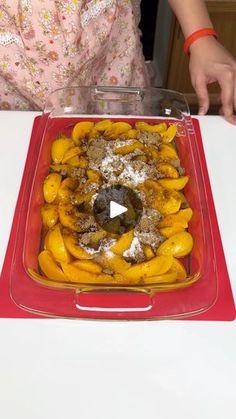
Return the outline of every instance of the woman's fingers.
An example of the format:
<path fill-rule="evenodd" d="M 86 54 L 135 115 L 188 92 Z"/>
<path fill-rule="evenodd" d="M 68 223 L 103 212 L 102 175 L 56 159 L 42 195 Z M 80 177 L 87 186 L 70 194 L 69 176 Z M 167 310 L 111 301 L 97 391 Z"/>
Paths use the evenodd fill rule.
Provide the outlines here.
<path fill-rule="evenodd" d="M 210 84 L 214 82 L 219 82 L 221 93 L 220 95 L 223 114 L 228 122 L 236 125 L 236 118 L 234 115 L 234 111 L 236 111 L 236 61 L 232 55 L 212 37 L 205 37 L 193 44 L 194 48 L 191 48 L 190 61 L 190 70 L 191 80 L 197 94 L 199 102 L 199 114 L 204 115 L 208 111 L 209 105 L 209 99 L 207 87 Z"/>
<path fill-rule="evenodd" d="M 198 98 L 199 108 L 198 114 L 200 115 L 204 115 L 208 112 L 209 106 L 209 96 L 208 92 L 207 85 L 206 81 L 203 79 L 199 79 L 193 84 L 195 84 L 194 87 Z"/>
<path fill-rule="evenodd" d="M 234 70 L 230 68 L 229 69 L 218 75 L 218 80 L 221 90 L 221 96 L 222 110 L 225 117 L 227 121 L 233 124 L 236 124 L 236 119 L 234 115 L 235 103 L 235 94 L 236 86 L 235 88 L 236 78 L 236 74 Z"/>
<path fill-rule="evenodd" d="M 218 73 L 211 76 L 214 76 L 214 80 L 218 82 L 220 86 L 221 90 L 220 98 L 220 102 L 222 106 L 220 112 L 225 117 L 227 121 L 235 125 L 236 125 L 236 118 L 234 115 L 234 111 L 236 111 L 236 72 L 231 67 L 226 70 Z M 203 77 L 197 77 L 193 84 L 198 97 L 199 107 L 198 115 L 205 115 L 209 108 L 209 95 L 207 87 L 208 83 Z"/>

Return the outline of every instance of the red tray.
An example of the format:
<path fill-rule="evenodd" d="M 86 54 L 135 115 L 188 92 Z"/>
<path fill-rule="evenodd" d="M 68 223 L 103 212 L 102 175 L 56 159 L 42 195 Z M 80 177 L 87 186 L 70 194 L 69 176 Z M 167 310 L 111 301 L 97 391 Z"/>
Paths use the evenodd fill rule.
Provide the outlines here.
<path fill-rule="evenodd" d="M 227 269 L 219 230 L 213 200 L 202 143 L 200 129 L 198 121 L 193 118 L 193 123 L 200 153 L 201 162 L 206 188 L 209 208 L 214 238 L 218 273 L 219 278 L 218 291 L 218 297 L 216 303 L 207 311 L 201 314 L 186 318 L 193 320 L 234 320 L 236 314 L 234 301 Z M 19 203 L 27 173 L 25 169 L 23 176 L 22 183 L 14 216 L 12 228 L 7 250 L 0 280 L 0 317 L 11 318 L 41 318 L 41 316 L 35 315 L 27 311 L 22 310 L 15 305 L 11 299 L 10 294 L 9 287 L 10 269 L 12 261 L 12 253 L 14 245 L 19 214 Z M 25 167 L 27 167 L 32 155 L 34 144 L 38 137 L 38 128 L 41 117 L 37 117 L 34 122 L 28 154 Z M 100 301 L 102 306 L 106 305 L 105 297 L 101 296 Z M 145 300 L 139 302 L 145 305 Z M 93 312 L 92 318 L 96 317 Z M 136 298 L 142 297 L 146 297 L 142 295 Z"/>

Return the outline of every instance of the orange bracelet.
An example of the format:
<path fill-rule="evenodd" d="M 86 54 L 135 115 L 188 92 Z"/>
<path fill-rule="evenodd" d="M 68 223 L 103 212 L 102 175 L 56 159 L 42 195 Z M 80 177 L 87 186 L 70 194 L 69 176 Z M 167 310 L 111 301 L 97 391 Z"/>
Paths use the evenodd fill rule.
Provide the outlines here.
<path fill-rule="evenodd" d="M 199 30 L 198 30 L 193 33 L 189 36 L 187 37 L 184 43 L 183 49 L 185 54 L 188 55 L 189 53 L 190 45 L 191 47 L 192 43 L 202 37 L 207 36 L 214 36 L 217 40 L 218 36 L 218 35 L 216 31 L 212 28 L 204 28 Z"/>

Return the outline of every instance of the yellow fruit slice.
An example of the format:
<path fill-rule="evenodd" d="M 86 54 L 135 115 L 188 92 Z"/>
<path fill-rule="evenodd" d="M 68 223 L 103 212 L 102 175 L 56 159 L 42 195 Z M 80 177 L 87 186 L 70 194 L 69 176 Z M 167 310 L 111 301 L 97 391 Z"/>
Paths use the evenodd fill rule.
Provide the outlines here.
<path fill-rule="evenodd" d="M 154 189 L 152 190 L 159 192 L 157 193 L 161 193 L 163 192 L 163 188 L 160 184 L 159 181 L 158 181 L 151 179 L 146 179 L 144 183 L 145 187 L 147 187 L 149 189 Z"/>
<path fill-rule="evenodd" d="M 84 213 L 80 213 L 76 207 L 71 204 L 67 204 L 63 202 L 60 202 L 58 206 L 59 219 L 61 224 L 65 227 L 69 228 L 74 231 L 79 232 L 83 231 L 83 221 L 87 219 L 88 215 Z"/>
<path fill-rule="evenodd" d="M 179 260 L 175 258 L 173 259 L 173 263 L 171 267 L 171 271 L 172 271 L 176 272 L 178 281 L 179 280 L 185 280 L 187 277 L 187 273 L 185 268 L 182 262 Z"/>
<path fill-rule="evenodd" d="M 180 210 L 179 212 L 175 214 L 171 214 L 166 216 L 159 222 L 158 226 L 162 228 L 163 227 L 172 227 L 176 225 L 186 228 L 188 227 L 188 224 L 186 220 L 182 215 Z"/>
<path fill-rule="evenodd" d="M 72 131 L 72 139 L 76 145 L 78 145 L 80 140 L 86 137 L 92 129 L 94 127 L 94 123 L 93 122 L 85 121 L 80 121 L 82 122 L 78 122 L 74 127 Z"/>
<path fill-rule="evenodd" d="M 183 189 L 186 185 L 189 180 L 189 176 L 182 176 L 177 179 L 169 179 L 167 178 L 159 179 L 159 183 L 164 187 L 169 189 L 173 189 L 178 191 Z"/>
<path fill-rule="evenodd" d="M 51 149 L 51 156 L 54 163 L 61 163 L 64 156 L 67 150 L 71 148 L 74 145 L 72 140 L 68 138 L 60 138 L 54 141 L 53 141 Z"/>
<path fill-rule="evenodd" d="M 57 205 L 53 204 L 45 204 L 41 209 L 41 213 L 43 224 L 50 229 L 51 228 L 57 223 L 58 219 L 58 209 Z"/>
<path fill-rule="evenodd" d="M 178 273 L 174 271 L 170 271 L 168 272 L 163 274 L 150 277 L 146 277 L 144 280 L 144 284 L 148 284 L 150 285 L 171 283 L 175 283 L 178 278 Z"/>
<path fill-rule="evenodd" d="M 143 131 L 154 133 L 162 133 L 166 131 L 167 129 L 167 125 L 165 122 L 153 125 L 147 124 L 149 123 L 141 122 L 137 122 L 135 125 L 136 129 Z"/>
<path fill-rule="evenodd" d="M 146 259 L 150 259 L 154 257 L 155 255 L 155 253 L 153 251 L 151 246 L 149 245 L 144 245 L 143 248 L 144 254 L 146 258 Z"/>
<path fill-rule="evenodd" d="M 164 282 L 166 283 L 158 284 L 157 282 L 154 284 L 152 284 L 152 288 L 156 289 L 165 290 L 173 290 L 185 288 L 191 285 L 196 282 L 199 278 L 200 274 L 198 273 L 195 274 L 188 279 L 184 280 L 181 281 L 181 280 L 176 279 L 176 281 L 172 283 Z M 168 271 L 173 275 L 177 274 L 177 273 L 173 271 Z"/>
<path fill-rule="evenodd" d="M 165 143 L 170 143 L 175 137 L 177 132 L 177 128 L 176 125 L 172 124 L 171 124 L 166 131 L 162 134 L 161 133 L 162 137 L 162 141 Z"/>
<path fill-rule="evenodd" d="M 85 193 L 83 193 L 75 192 L 73 196 L 73 202 L 76 204 L 74 205 L 79 205 L 86 202 L 89 202 L 93 196 L 95 192 L 94 188 L 92 191 Z"/>
<path fill-rule="evenodd" d="M 176 234 L 184 231 L 184 229 L 181 225 L 177 224 L 174 225 L 169 227 L 164 227 L 159 229 L 161 235 L 167 238 L 171 237 Z"/>
<path fill-rule="evenodd" d="M 74 178 L 66 177 L 61 183 L 57 196 L 60 201 L 66 202 L 70 202 L 70 200 L 71 194 L 78 185 L 78 180 Z"/>
<path fill-rule="evenodd" d="M 179 211 L 181 204 L 181 200 L 171 195 L 166 198 L 167 199 L 163 198 L 159 200 L 158 199 L 153 203 L 152 208 L 154 208 L 158 210 L 164 215 L 173 214 Z"/>
<path fill-rule="evenodd" d="M 96 246 L 99 242 L 107 236 L 107 232 L 103 230 L 97 230 L 99 231 L 92 232 L 90 235 L 90 243 L 93 245 L 91 246 Z"/>
<path fill-rule="evenodd" d="M 191 207 L 180 210 L 178 214 L 183 218 L 185 219 L 187 223 L 190 221 L 193 215 L 193 212 L 191 208 L 189 208 Z"/>
<path fill-rule="evenodd" d="M 93 257 L 92 255 L 88 253 L 81 247 L 79 245 L 75 235 L 71 234 L 67 234 L 63 233 L 63 237 L 65 245 L 67 249 L 70 253 L 73 256 L 78 259 L 86 260 L 87 259 L 92 259 Z"/>
<path fill-rule="evenodd" d="M 50 234 L 50 229 L 45 236 L 44 241 L 44 248 L 45 250 L 49 250 L 48 243 L 49 236 Z"/>
<path fill-rule="evenodd" d="M 146 262 L 139 263 L 134 265 L 124 272 L 123 271 L 123 275 L 127 278 L 131 280 L 137 280 L 144 279 L 148 277 L 159 275 L 161 275 L 167 272 L 170 268 L 173 262 L 173 258 L 170 256 L 157 256 Z"/>
<path fill-rule="evenodd" d="M 78 260 L 72 263 L 73 265 L 74 266 L 82 270 L 90 272 L 97 274 L 100 274 L 102 271 L 102 267 L 97 263 L 90 260 Z"/>
<path fill-rule="evenodd" d="M 39 254 L 38 259 L 39 265 L 42 271 L 49 279 L 61 281 L 65 281 L 67 279 L 66 278 L 63 272 L 60 268 L 55 262 L 51 254 L 48 250 L 44 250 Z"/>
<path fill-rule="evenodd" d="M 116 139 L 117 138 L 131 129 L 132 129 L 132 127 L 129 123 L 125 122 L 114 122 L 110 128 L 106 129 L 104 133 L 105 137 L 112 139 Z"/>
<path fill-rule="evenodd" d="M 168 178 L 170 178 L 177 179 L 179 176 L 179 174 L 176 168 L 172 165 L 168 163 L 159 163 L 157 166 L 157 170 L 162 174 Z"/>
<path fill-rule="evenodd" d="M 63 203 L 59 203 L 58 207 L 59 217 L 60 222 L 63 226 L 71 229 L 76 231 L 76 222 L 75 209 L 72 204 Z"/>
<path fill-rule="evenodd" d="M 175 149 L 171 145 L 165 144 L 161 144 L 159 147 L 159 159 L 162 161 L 167 161 L 171 160 L 178 159 L 178 155 Z"/>
<path fill-rule="evenodd" d="M 61 232 L 60 225 L 58 224 L 50 230 L 48 234 L 47 243 L 47 247 L 48 249 L 52 254 L 56 261 L 61 262 L 65 262 L 67 263 L 71 261 L 71 258 L 69 253 L 68 252 L 63 239 Z"/>
<path fill-rule="evenodd" d="M 189 233 L 185 231 L 176 234 L 164 241 L 159 247 L 157 251 L 157 255 L 171 255 L 176 257 L 180 257 L 188 255 L 191 251 L 193 246 L 193 239 L 190 233 Z"/>
<path fill-rule="evenodd" d="M 187 202 L 186 198 L 183 192 L 178 191 L 174 190 L 172 190 L 172 194 L 175 198 L 180 200 L 181 201 L 181 205 L 182 204 L 188 205 Z"/>
<path fill-rule="evenodd" d="M 59 188 L 61 183 L 61 179 L 62 179 L 61 175 L 57 173 L 50 173 L 45 179 L 43 185 L 43 192 L 44 198 L 47 203 L 51 203 L 56 199 Z"/>
<path fill-rule="evenodd" d="M 123 134 L 122 133 L 122 138 L 127 139 L 136 139 L 138 135 L 139 131 L 134 129 L 131 129 L 129 130 Z"/>
<path fill-rule="evenodd" d="M 61 162 L 63 163 L 61 164 L 63 164 L 67 163 L 70 159 L 76 156 L 81 154 L 82 153 L 82 149 L 78 146 L 74 147 L 73 147 L 66 151 L 63 158 Z"/>
<path fill-rule="evenodd" d="M 147 179 L 144 183 L 144 191 L 147 197 L 147 201 L 150 207 L 158 210 L 164 215 L 173 214 L 179 211 L 182 202 L 180 198 L 176 195 L 176 191 L 168 190 L 162 187 L 159 181 L 155 181 L 151 179 Z"/>
<path fill-rule="evenodd" d="M 134 236 L 134 232 L 135 231 L 131 230 L 130 231 L 122 235 L 115 244 L 115 245 L 112 246 L 111 251 L 116 254 L 121 256 L 131 245 Z"/>
<path fill-rule="evenodd" d="M 67 160 L 67 163 L 72 166 L 78 168 L 86 168 L 88 165 L 88 160 L 82 156 L 83 157 L 79 157 L 78 155 L 75 155 L 75 156 Z"/>
<path fill-rule="evenodd" d="M 118 154 L 125 155 L 131 153 L 137 149 L 143 149 L 144 147 L 144 146 L 141 142 L 137 141 L 136 141 L 132 144 L 130 144 L 116 148 L 113 151 L 114 154 Z"/>
<path fill-rule="evenodd" d="M 113 254 L 112 252 L 109 252 L 109 254 L 107 253 L 102 254 L 99 258 L 99 263 L 105 268 L 110 269 L 116 273 L 124 273 L 125 270 L 126 272 L 129 267 L 130 269 L 131 264 L 125 261 L 121 256 Z"/>
<path fill-rule="evenodd" d="M 156 148 L 149 146 L 148 147 L 144 147 L 143 150 L 146 154 L 151 156 L 152 158 L 156 160 L 157 159 L 159 159 L 159 152 Z"/>
<path fill-rule="evenodd" d="M 100 121 L 96 123 L 95 122 L 94 129 L 97 130 L 99 132 L 104 132 L 104 131 L 109 129 L 111 128 L 113 124 L 111 120 L 102 120 Z"/>
<path fill-rule="evenodd" d="M 62 269 L 67 279 L 68 280 L 72 282 L 81 283 L 85 283 L 87 284 L 97 282 L 97 274 L 83 270 L 82 270 L 78 268 L 73 264 L 67 263 L 61 263 Z"/>
<path fill-rule="evenodd" d="M 100 135 L 99 131 L 94 128 L 96 127 L 92 128 L 88 134 L 87 133 L 87 138 L 90 139 L 97 139 Z"/>
<path fill-rule="evenodd" d="M 101 174 L 97 171 L 90 169 L 88 169 L 87 172 L 87 176 L 90 181 L 95 183 L 99 183 L 101 180 Z"/>

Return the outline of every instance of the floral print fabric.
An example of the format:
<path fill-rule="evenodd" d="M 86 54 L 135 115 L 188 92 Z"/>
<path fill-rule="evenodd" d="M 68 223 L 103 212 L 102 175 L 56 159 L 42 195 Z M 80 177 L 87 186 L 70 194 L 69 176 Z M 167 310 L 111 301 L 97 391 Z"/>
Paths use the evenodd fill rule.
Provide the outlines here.
<path fill-rule="evenodd" d="M 139 18 L 139 0 L 14 0 L 0 0 L 0 109 L 19 109 L 24 110 L 43 109 L 47 96 L 55 89 L 72 85 L 102 85 L 145 86 L 149 83 L 141 46 L 138 26 Z"/>

